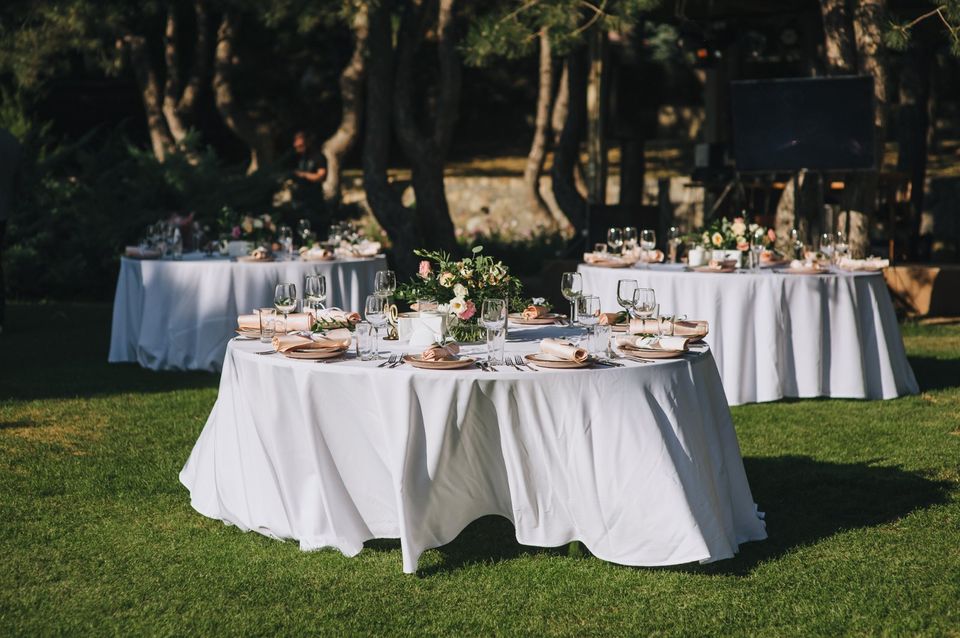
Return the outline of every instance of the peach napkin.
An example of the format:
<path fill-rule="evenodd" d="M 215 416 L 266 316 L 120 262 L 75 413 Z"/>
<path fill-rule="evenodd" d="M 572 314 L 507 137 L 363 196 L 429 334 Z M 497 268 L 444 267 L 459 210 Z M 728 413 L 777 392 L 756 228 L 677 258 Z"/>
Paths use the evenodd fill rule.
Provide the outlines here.
<path fill-rule="evenodd" d="M 460 349 L 458 343 L 449 343 L 441 346 L 435 344 L 423 351 L 421 355 L 421 360 L 426 361 L 440 361 L 456 359 Z"/>
<path fill-rule="evenodd" d="M 129 258 L 144 259 L 152 259 L 159 258 L 161 254 L 160 250 L 150 249 L 145 249 L 139 246 L 126 246 L 124 255 Z"/>
<path fill-rule="evenodd" d="M 640 260 L 644 263 L 661 263 L 665 260 L 665 255 L 663 251 L 658 249 L 653 251 L 643 251 L 641 254 L 641 258 Z"/>
<path fill-rule="evenodd" d="M 659 349 L 671 351 L 687 351 L 689 339 L 678 336 L 651 337 L 634 335 L 617 336 L 616 342 L 618 346 L 625 346 L 633 348 Z"/>
<path fill-rule="evenodd" d="M 565 360 L 575 361 L 579 363 L 586 361 L 588 357 L 588 353 L 586 349 L 578 347 L 567 341 L 556 339 L 547 338 L 540 341 L 540 351 L 545 354 L 549 354 Z"/>
<path fill-rule="evenodd" d="M 350 332 L 345 329 L 337 329 L 324 334 L 316 334 L 311 337 L 304 337 L 297 335 L 275 335 L 272 342 L 275 350 L 279 352 L 314 350 L 345 350 L 350 346 L 351 340 Z"/>
<path fill-rule="evenodd" d="M 685 337 L 693 339 L 698 338 L 702 338 L 708 334 L 708 322 L 704 320 L 683 320 L 676 322 L 674 328 L 675 336 Z M 628 331 L 629 334 L 652 334 L 657 332 L 657 320 L 653 319 L 635 318 L 630 320 Z"/>
<path fill-rule="evenodd" d="M 609 312 L 605 313 L 600 313 L 599 325 L 615 325 L 626 319 L 626 312 Z"/>
<path fill-rule="evenodd" d="M 546 306 L 538 305 L 528 305 L 522 312 L 522 318 L 526 320 L 538 319 L 548 314 L 548 310 Z"/>
<path fill-rule="evenodd" d="M 316 311 L 315 321 L 334 321 L 355 324 L 360 322 L 361 318 L 360 313 L 353 311 L 346 311 L 335 307 L 324 309 Z"/>
<path fill-rule="evenodd" d="M 291 313 L 287 319 L 287 331 L 307 331 L 311 330 L 313 322 L 313 317 L 312 313 Z M 245 314 L 238 316 L 238 327 L 247 330 L 260 330 L 259 318 L 257 314 Z M 282 326 L 282 315 L 278 312 L 277 317 L 278 324 Z"/>

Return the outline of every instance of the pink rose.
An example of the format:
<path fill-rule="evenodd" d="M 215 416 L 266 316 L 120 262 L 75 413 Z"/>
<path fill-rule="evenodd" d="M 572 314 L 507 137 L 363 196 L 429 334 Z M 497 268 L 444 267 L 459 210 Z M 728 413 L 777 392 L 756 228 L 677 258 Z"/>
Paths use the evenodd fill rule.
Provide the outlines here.
<path fill-rule="evenodd" d="M 735 217 L 733 221 L 734 224 L 740 223 L 739 224 L 745 223 L 745 218 L 743 217 Z"/>
<path fill-rule="evenodd" d="M 240 227 L 238 226 L 234 226 L 231 232 L 232 237 L 235 239 L 239 239 L 241 236 L 242 232 Z"/>
<path fill-rule="evenodd" d="M 771 228 L 767 232 L 767 236 L 768 240 L 772 243 L 776 241 L 776 235 L 775 230 Z"/>
<path fill-rule="evenodd" d="M 745 241 L 741 241 L 743 242 L 738 242 L 736 246 L 736 249 L 740 251 L 745 251 L 750 249 L 750 244 Z"/>
<path fill-rule="evenodd" d="M 418 274 L 421 278 L 426 279 L 431 275 L 432 271 L 432 267 L 430 261 L 424 260 L 419 262 L 419 267 Z"/>
<path fill-rule="evenodd" d="M 458 315 L 458 318 L 465 321 L 468 320 L 474 316 L 476 312 L 476 307 L 473 301 L 467 300 L 465 309 Z"/>

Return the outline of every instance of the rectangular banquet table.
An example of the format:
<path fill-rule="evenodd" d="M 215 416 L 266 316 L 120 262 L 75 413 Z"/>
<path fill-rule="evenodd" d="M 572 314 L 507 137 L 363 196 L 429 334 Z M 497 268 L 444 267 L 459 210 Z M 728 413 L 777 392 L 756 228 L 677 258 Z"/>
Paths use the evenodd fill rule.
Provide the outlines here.
<path fill-rule="evenodd" d="M 706 338 L 715 357 L 730 405 L 793 398 L 827 397 L 861 399 L 888 399 L 919 392 L 918 386 L 904 349 L 896 317 L 882 274 L 838 271 L 814 275 L 788 274 L 765 268 L 759 272 L 707 273 L 686 271 L 682 266 L 669 264 L 617 269 L 580 265 L 584 292 L 599 296 L 604 311 L 620 310 L 616 296 L 619 279 L 635 279 L 641 287 L 653 288 L 662 313 L 677 313 L 708 321 L 710 333 Z"/>
<path fill-rule="evenodd" d="M 259 355 L 265 343 L 232 340 L 228 348 L 217 401 L 180 475 L 196 511 L 208 517 L 279 539 L 296 539 L 304 551 L 330 546 L 350 557 L 360 552 L 365 541 L 377 538 L 400 538 L 404 572 L 414 573 L 422 551 L 451 542 L 467 524 L 485 515 L 498 514 L 512 521 L 520 544 L 555 547 L 579 539 L 600 559 L 626 565 L 653 566 L 731 558 L 741 543 L 767 537 L 748 484 L 730 414 L 712 356 L 707 350 L 652 364 L 627 363 L 623 368 L 524 371 L 502 366 L 497 374 L 478 370 L 418 370 L 406 365 L 392 369 L 354 359 L 330 364 Z M 507 353 L 533 352 L 540 338 L 566 329 L 542 328 L 511 331 Z"/>
<path fill-rule="evenodd" d="M 140 260 L 122 257 L 114 303 L 109 362 L 135 362 L 151 370 L 220 370 L 228 341 L 235 333 L 237 315 L 250 312 L 256 307 L 272 307 L 275 286 L 279 283 L 294 283 L 301 295 L 306 275 L 315 273 L 327 276 L 328 305 L 354 310 L 361 309 L 366 296 L 373 292 L 374 273 L 387 268 L 384 256 L 367 259 L 340 259 L 328 262 L 294 260 L 259 263 L 245 263 L 219 257 L 207 258 L 197 252 L 183 256 L 183 260 Z"/>

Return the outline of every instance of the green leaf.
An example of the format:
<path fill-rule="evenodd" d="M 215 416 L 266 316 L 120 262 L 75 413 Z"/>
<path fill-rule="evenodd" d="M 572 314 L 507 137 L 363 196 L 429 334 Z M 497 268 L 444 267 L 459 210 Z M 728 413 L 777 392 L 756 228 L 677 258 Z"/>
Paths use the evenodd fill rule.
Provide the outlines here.
<path fill-rule="evenodd" d="M 483 249 L 483 245 L 477 245 L 472 248 L 472 253 L 475 254 L 481 253 Z"/>

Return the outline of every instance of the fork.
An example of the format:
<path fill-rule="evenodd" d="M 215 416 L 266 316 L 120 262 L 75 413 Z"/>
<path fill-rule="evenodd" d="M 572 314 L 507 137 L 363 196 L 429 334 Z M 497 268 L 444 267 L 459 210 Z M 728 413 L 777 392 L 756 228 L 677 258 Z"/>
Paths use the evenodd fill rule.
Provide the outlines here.
<path fill-rule="evenodd" d="M 397 359 L 397 355 L 391 353 L 387 360 L 377 365 L 376 367 L 381 368 L 395 363 Z"/>
<path fill-rule="evenodd" d="M 278 351 L 274 350 L 270 350 L 266 351 L 259 351 L 254 354 L 261 355 L 269 355 L 274 354 Z"/>
<path fill-rule="evenodd" d="M 525 367 L 531 371 L 537 372 L 540 371 L 531 366 L 524 360 L 519 356 L 514 356 L 514 361 L 516 365 Z"/>
<path fill-rule="evenodd" d="M 395 368 L 405 363 L 404 359 L 402 355 L 396 355 L 396 361 L 392 364 L 387 367 L 391 368 Z"/>

